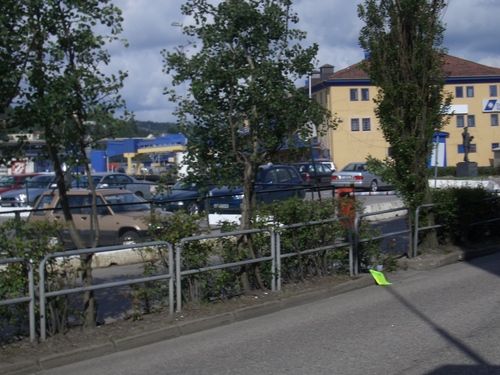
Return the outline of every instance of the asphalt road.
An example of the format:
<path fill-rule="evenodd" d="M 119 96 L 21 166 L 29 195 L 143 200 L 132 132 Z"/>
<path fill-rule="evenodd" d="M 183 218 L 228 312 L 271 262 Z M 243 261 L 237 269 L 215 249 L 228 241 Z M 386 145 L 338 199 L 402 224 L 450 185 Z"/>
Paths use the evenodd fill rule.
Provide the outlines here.
<path fill-rule="evenodd" d="M 242 374 L 406 374 L 500 374 L 500 267 L 500 253 L 428 271 L 409 271 L 387 276 L 393 284 L 389 286 L 373 286 L 306 305 L 281 311 L 276 313 L 151 345 L 39 373 L 42 374 L 121 374 Z"/>

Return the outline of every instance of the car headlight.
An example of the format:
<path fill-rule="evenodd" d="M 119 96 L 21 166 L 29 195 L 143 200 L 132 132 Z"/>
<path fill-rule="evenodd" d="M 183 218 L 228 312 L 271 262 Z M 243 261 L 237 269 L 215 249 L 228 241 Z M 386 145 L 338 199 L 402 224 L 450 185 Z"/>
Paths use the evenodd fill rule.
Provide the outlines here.
<path fill-rule="evenodd" d="M 237 194 L 239 195 L 234 195 L 233 198 L 235 200 L 243 200 L 244 196 L 244 194 Z"/>
<path fill-rule="evenodd" d="M 25 194 L 19 194 L 19 201 L 22 202 L 26 202 L 27 200 L 27 195 Z"/>

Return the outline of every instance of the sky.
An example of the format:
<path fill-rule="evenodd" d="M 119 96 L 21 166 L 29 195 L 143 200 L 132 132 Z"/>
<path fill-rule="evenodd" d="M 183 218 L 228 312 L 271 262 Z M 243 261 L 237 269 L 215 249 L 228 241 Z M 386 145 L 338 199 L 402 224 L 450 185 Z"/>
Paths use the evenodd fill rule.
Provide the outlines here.
<path fill-rule="evenodd" d="M 190 20 L 181 14 L 182 0 L 113 0 L 114 4 L 122 10 L 124 19 L 121 37 L 128 40 L 128 48 L 116 43 L 107 47 L 111 55 L 111 62 L 105 71 L 112 73 L 121 70 L 128 71 L 129 75 L 121 92 L 122 97 L 126 100 L 128 110 L 134 112 L 136 119 L 142 121 L 165 122 L 176 122 L 176 118 L 172 113 L 175 107 L 163 93 L 166 87 L 172 88 L 170 77 L 163 72 L 164 65 L 161 50 L 174 51 L 174 47 L 182 46 L 193 40 L 182 34 L 182 28 L 171 24 L 189 24 Z M 335 72 L 362 60 L 364 54 L 358 43 L 359 32 L 364 23 L 357 17 L 357 6 L 362 0 L 293 0 L 293 9 L 299 16 L 298 28 L 307 32 L 307 37 L 303 44 L 308 45 L 318 43 L 319 47 L 317 68 L 326 64 L 334 65 Z M 443 20 L 446 26 L 443 46 L 447 48 L 450 55 L 482 64 L 500 68 L 500 0 L 448 0 L 448 5 Z M 184 84 L 175 88 L 179 94 L 184 94 L 188 87 Z M 190 45 L 183 50 L 190 54 Z"/>

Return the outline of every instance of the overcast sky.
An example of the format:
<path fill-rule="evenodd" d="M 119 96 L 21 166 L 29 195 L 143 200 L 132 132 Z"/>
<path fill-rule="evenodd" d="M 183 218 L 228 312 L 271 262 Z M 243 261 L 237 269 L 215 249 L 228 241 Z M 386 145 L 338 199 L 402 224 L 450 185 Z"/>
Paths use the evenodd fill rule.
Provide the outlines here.
<path fill-rule="evenodd" d="M 174 46 L 185 45 L 189 39 L 182 34 L 180 27 L 172 26 L 172 23 L 189 23 L 188 19 L 183 18 L 180 9 L 183 0 L 113 0 L 114 4 L 122 10 L 124 19 L 122 37 L 128 40 L 129 48 L 114 44 L 108 48 L 112 56 L 112 62 L 108 68 L 115 72 L 119 69 L 128 71 L 129 76 L 121 93 L 127 103 L 128 110 L 133 111 L 137 120 L 161 122 L 175 122 L 176 118 L 172 114 L 174 106 L 163 93 L 165 87 L 170 86 L 170 78 L 162 72 L 163 66 L 161 53 L 162 49 L 173 50 Z M 363 52 L 358 44 L 359 31 L 364 24 L 357 18 L 357 5 L 362 0 L 294 0 L 293 9 L 298 13 L 300 21 L 297 27 L 309 33 L 304 44 L 310 44 L 315 42 L 319 44 L 318 67 L 327 64 L 333 65 L 337 71 L 362 60 Z M 479 63 L 500 68 L 500 0 L 450 0 L 444 19 L 446 26 L 444 45 L 452 55 Z M 176 89 L 181 93 L 187 88 L 180 86 Z"/>

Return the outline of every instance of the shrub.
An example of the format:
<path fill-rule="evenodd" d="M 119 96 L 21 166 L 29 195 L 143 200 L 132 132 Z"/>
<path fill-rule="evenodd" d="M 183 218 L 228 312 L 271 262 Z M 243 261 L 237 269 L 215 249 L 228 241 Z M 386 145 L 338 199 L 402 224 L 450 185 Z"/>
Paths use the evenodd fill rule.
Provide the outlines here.
<path fill-rule="evenodd" d="M 436 205 L 433 209 L 435 213 L 436 221 L 442 227 L 437 229 L 439 242 L 443 244 L 451 242 L 456 245 L 468 242 L 476 242 L 485 236 L 494 233 L 498 233 L 499 225 L 499 221 L 497 221 L 500 204 L 500 199 L 481 187 L 450 187 L 433 191 L 433 200 Z"/>
<path fill-rule="evenodd" d="M 40 282 L 39 267 L 41 261 L 48 253 L 63 251 L 62 246 L 55 241 L 59 227 L 57 223 L 42 222 L 30 223 L 14 220 L 8 220 L 0 225 L 0 245 L 6 258 L 16 258 L 29 259 L 34 270 L 34 278 L 35 286 Z M 0 271 L 0 300 L 10 299 L 27 296 L 29 291 L 28 278 L 28 266 L 24 263 L 11 263 Z M 47 299 L 47 334 L 53 335 L 66 332 L 69 328 L 69 316 L 78 317 L 77 309 L 72 307 L 73 300 L 64 295 Z M 8 327 L 12 332 L 12 336 L 2 336 L 3 341 L 15 337 L 25 336 L 29 334 L 28 313 L 28 303 L 22 304 L 9 305 L 0 307 L 0 331 Z M 70 285 L 74 285 L 78 270 L 73 268 L 68 259 L 61 261 L 51 260 L 46 264 L 45 285 L 45 291 L 55 291 L 63 289 Z"/>

